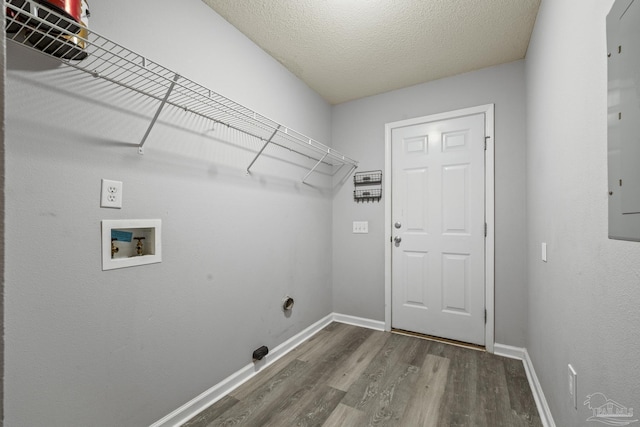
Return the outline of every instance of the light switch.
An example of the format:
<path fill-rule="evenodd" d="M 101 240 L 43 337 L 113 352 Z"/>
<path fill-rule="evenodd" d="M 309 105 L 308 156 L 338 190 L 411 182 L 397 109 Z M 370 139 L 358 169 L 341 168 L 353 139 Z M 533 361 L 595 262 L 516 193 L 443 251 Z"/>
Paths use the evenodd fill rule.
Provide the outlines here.
<path fill-rule="evenodd" d="M 542 242 L 541 247 L 541 258 L 543 262 L 547 262 L 547 244 L 546 242 Z"/>
<path fill-rule="evenodd" d="M 368 232 L 368 221 L 353 221 L 353 233 L 356 234 L 367 234 Z"/>

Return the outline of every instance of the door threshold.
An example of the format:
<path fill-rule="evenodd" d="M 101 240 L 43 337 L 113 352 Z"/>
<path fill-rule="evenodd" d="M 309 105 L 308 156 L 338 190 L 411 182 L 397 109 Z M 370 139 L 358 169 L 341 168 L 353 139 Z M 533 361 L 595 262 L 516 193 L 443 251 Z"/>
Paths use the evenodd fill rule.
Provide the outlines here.
<path fill-rule="evenodd" d="M 439 342 L 456 346 L 470 349 L 479 351 L 486 352 L 486 348 L 483 346 L 439 337 L 398 329 L 392 328 L 390 333 L 392 333 L 419 338 L 427 340 Z"/>

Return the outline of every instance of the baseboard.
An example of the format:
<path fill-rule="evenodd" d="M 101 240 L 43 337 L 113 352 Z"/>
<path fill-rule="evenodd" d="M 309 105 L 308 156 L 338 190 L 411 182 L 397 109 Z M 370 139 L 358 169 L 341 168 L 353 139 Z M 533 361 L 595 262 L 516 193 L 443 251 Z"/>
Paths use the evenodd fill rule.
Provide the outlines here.
<path fill-rule="evenodd" d="M 494 346 L 494 354 L 505 357 L 522 360 L 527 377 L 542 423 L 543 427 L 556 427 L 555 423 L 553 419 L 548 405 L 531 360 L 526 348 L 520 348 L 496 343 Z"/>
<path fill-rule="evenodd" d="M 495 343 L 494 346 L 494 354 L 496 355 L 524 361 L 525 355 L 525 349 L 523 348 L 516 347 Z"/>
<path fill-rule="evenodd" d="M 384 330 L 384 322 L 334 313 L 328 315 L 270 351 L 261 361 L 247 365 L 174 411 L 151 425 L 150 427 L 176 427 L 183 424 L 193 417 L 225 396 L 295 348 L 303 342 L 317 333 L 333 321 L 377 330 Z"/>
<path fill-rule="evenodd" d="M 341 314 L 333 313 L 333 321 L 352 325 L 380 331 L 385 331 L 385 321 L 379 321 L 363 318 Z"/>
<path fill-rule="evenodd" d="M 534 398 L 539 411 L 542 423 L 544 427 L 556 427 L 551 412 L 536 374 L 534 368 L 533 364 L 525 347 L 524 352 L 524 357 L 523 361 L 528 380 L 533 393 Z"/>

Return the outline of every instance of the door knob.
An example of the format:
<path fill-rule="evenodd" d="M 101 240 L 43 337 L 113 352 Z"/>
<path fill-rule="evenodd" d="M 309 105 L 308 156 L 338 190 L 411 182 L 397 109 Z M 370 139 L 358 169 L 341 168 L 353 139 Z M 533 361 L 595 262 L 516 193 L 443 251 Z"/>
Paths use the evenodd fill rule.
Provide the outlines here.
<path fill-rule="evenodd" d="M 402 240 L 400 236 L 395 236 L 394 241 L 397 244 L 399 244 L 401 241 Z"/>
<path fill-rule="evenodd" d="M 396 222 L 394 225 L 396 229 L 400 229 L 401 228 L 401 224 L 400 222 Z"/>

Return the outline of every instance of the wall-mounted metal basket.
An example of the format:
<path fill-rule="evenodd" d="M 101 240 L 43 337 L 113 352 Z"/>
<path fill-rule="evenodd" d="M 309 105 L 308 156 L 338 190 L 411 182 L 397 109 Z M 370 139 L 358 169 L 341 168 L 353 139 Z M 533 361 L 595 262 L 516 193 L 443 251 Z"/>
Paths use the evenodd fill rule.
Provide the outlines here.
<path fill-rule="evenodd" d="M 367 171 L 359 172 L 354 174 L 354 200 L 360 202 L 379 201 L 382 196 L 382 170 L 377 170 L 375 171 Z"/>
<path fill-rule="evenodd" d="M 367 171 L 359 172 L 354 174 L 354 186 L 369 185 L 381 185 L 382 181 L 382 173 L 381 169 L 376 171 Z"/>
<path fill-rule="evenodd" d="M 354 200 L 359 201 L 373 201 L 380 200 L 382 196 L 382 191 L 381 187 L 376 189 L 362 189 L 354 190 Z"/>

